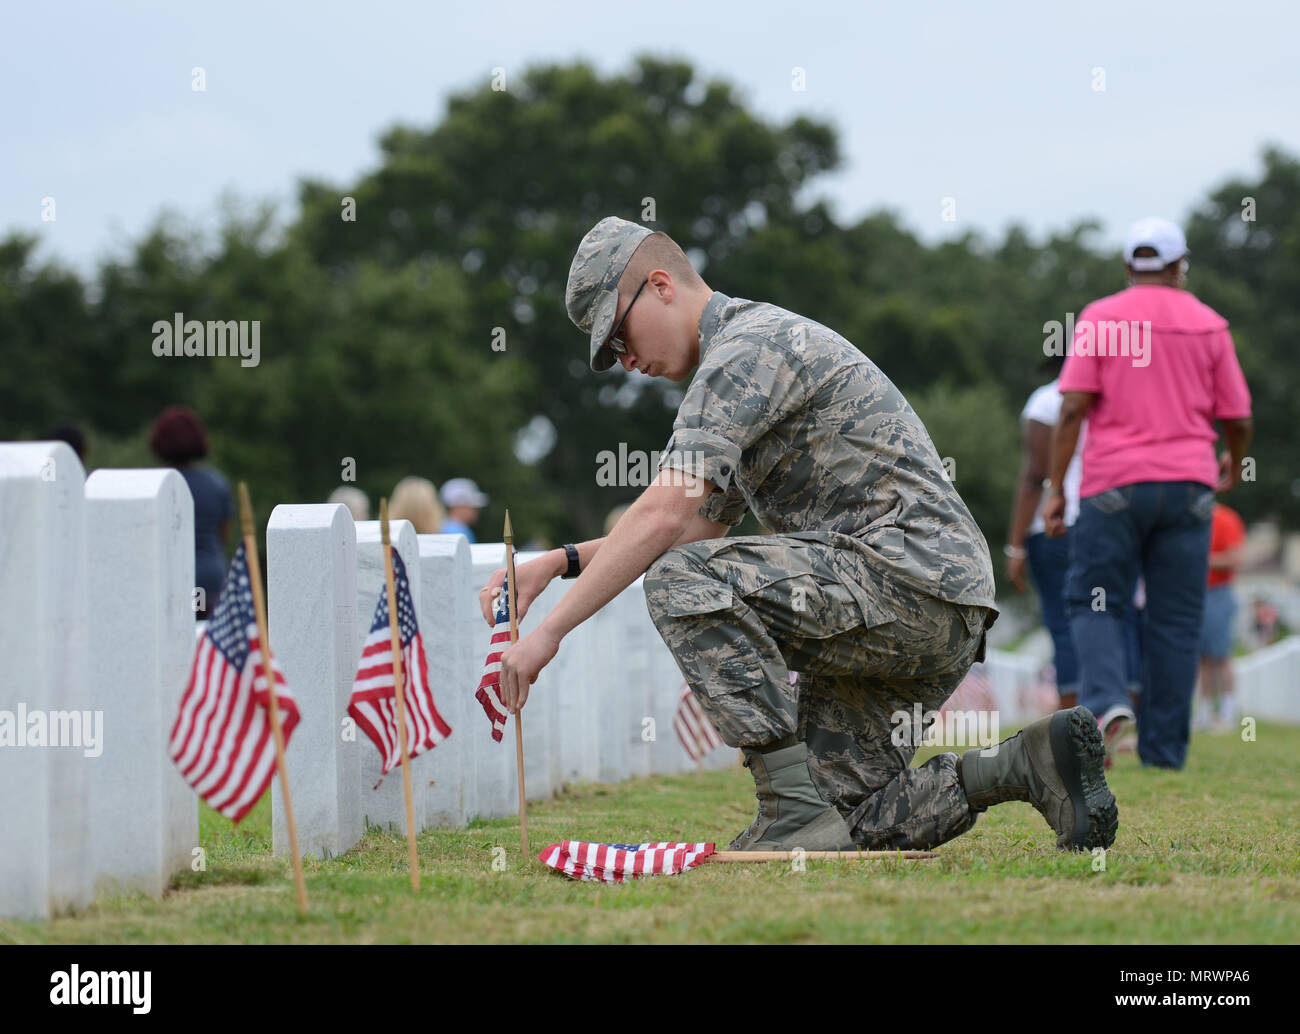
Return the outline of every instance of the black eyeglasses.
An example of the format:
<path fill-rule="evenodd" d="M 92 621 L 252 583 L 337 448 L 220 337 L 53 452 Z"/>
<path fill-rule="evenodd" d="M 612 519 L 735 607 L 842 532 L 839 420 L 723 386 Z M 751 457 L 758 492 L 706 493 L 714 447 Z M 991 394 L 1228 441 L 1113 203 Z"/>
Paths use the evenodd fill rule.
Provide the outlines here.
<path fill-rule="evenodd" d="M 627 346 L 620 336 L 621 329 L 633 305 L 648 282 L 648 276 L 640 286 L 620 319 L 611 332 L 606 344 L 616 356 L 623 356 L 627 354 Z"/>

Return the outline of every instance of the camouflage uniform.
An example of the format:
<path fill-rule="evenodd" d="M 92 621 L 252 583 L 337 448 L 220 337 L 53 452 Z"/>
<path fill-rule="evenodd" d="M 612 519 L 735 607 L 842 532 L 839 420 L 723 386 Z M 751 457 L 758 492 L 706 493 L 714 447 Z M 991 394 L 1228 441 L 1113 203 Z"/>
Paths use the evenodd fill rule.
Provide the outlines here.
<path fill-rule="evenodd" d="M 775 535 L 704 540 L 669 549 L 650 566 L 643 580 L 650 614 L 704 710 L 731 746 L 761 747 L 795 734 L 809 745 L 809 767 L 823 797 L 836 806 L 862 847 L 930 847 L 968 830 L 976 820 L 957 777 L 956 754 L 942 754 L 918 769 L 909 769 L 915 746 L 895 743 L 895 713 L 938 710 L 983 650 L 983 630 L 995 620 L 993 572 L 986 542 L 946 474 L 923 424 L 894 385 L 868 358 L 837 333 L 785 309 L 713 293 L 699 324 L 700 365 L 681 404 L 659 467 L 691 472 L 718 486 L 698 512 L 734 527 L 748 508 Z M 566 304 L 573 322 L 591 335 L 591 366 L 606 370 L 614 359 L 603 346 L 614 319 L 617 277 L 648 230 L 611 217 L 589 232 L 573 261 Z"/>
<path fill-rule="evenodd" d="M 862 847 L 931 847 L 965 831 L 976 821 L 956 776 L 956 754 L 943 754 L 916 770 L 908 768 L 916 748 L 898 736 L 897 712 L 937 711 L 955 689 L 982 646 L 982 632 L 993 617 L 993 574 L 986 542 L 950 481 L 921 422 L 895 387 L 871 361 L 839 335 L 784 309 L 713 293 L 700 321 L 700 366 L 681 405 L 660 465 L 701 475 L 719 487 L 699 512 L 733 526 L 748 508 L 775 535 L 704 540 L 671 549 L 651 565 L 644 581 L 650 613 L 698 699 L 728 745 L 761 746 L 794 733 L 808 744 L 811 771 L 824 797 L 836 805 Z M 789 685 L 788 671 L 800 672 L 797 684 Z"/>

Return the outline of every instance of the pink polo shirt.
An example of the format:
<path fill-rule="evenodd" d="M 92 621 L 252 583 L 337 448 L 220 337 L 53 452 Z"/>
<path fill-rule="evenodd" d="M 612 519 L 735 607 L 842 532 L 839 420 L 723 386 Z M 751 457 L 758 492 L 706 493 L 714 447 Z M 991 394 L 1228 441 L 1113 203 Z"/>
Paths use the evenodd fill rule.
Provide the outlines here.
<path fill-rule="evenodd" d="M 1059 392 L 1082 391 L 1098 395 L 1087 415 L 1088 431 L 1083 451 L 1082 498 L 1136 482 L 1193 481 L 1214 487 L 1218 476 L 1213 420 L 1250 417 L 1251 399 L 1225 319 L 1184 290 L 1158 285 L 1138 285 L 1089 304 L 1077 318 L 1072 346 L 1059 379 Z"/>

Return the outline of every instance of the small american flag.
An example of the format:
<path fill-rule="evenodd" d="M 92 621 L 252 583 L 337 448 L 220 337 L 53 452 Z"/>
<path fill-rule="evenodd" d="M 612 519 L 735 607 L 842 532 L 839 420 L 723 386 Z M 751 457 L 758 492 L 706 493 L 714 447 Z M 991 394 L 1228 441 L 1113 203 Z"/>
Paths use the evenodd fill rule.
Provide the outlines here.
<path fill-rule="evenodd" d="M 507 715 L 506 706 L 501 695 L 500 679 L 502 650 L 511 643 L 508 601 L 508 577 L 497 598 L 491 639 L 483 673 L 475 695 L 490 721 L 492 738 L 499 743 L 502 739 Z"/>
<path fill-rule="evenodd" d="M 673 726 L 679 739 L 690 758 L 697 763 L 723 743 L 715 728 L 704 713 L 689 686 L 683 683 L 681 696 L 673 720 Z"/>
<path fill-rule="evenodd" d="M 643 875 L 680 873 L 699 864 L 715 852 L 714 843 L 682 843 L 666 842 L 634 845 L 565 841 L 550 846 L 538 856 L 542 862 L 568 876 L 586 881 L 620 882 Z"/>
<path fill-rule="evenodd" d="M 197 646 L 192 673 L 170 736 L 169 753 L 187 783 L 213 808 L 236 823 L 254 806 L 272 780 L 277 760 L 269 713 L 269 696 L 244 547 L 241 542 L 232 559 L 217 606 Z M 286 747 L 300 714 L 278 665 L 273 664 L 277 700 Z"/>
<path fill-rule="evenodd" d="M 400 731 L 398 726 L 395 680 L 386 587 L 381 588 L 370 632 L 365 642 L 354 684 L 348 712 L 376 745 L 382 757 L 381 778 L 401 763 Z M 427 661 L 403 561 L 397 550 L 392 550 L 392 557 L 403 675 L 403 692 L 406 714 L 408 757 L 413 758 L 444 741 L 451 731 L 436 709 L 428 680 Z"/>

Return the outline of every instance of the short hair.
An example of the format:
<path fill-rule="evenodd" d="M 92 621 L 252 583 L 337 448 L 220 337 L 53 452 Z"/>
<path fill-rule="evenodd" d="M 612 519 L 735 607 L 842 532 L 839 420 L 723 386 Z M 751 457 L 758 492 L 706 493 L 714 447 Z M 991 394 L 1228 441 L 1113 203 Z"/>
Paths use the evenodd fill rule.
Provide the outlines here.
<path fill-rule="evenodd" d="M 364 491 L 357 487 L 349 485 L 343 485 L 335 489 L 326 502 L 344 505 L 350 512 L 355 522 L 370 520 L 370 500 Z"/>
<path fill-rule="evenodd" d="M 653 269 L 665 269 L 679 285 L 690 287 L 703 287 L 703 280 L 683 251 L 666 233 L 658 231 L 647 236 L 633 254 L 619 281 L 619 291 L 626 293 L 634 291 Z"/>
<path fill-rule="evenodd" d="M 412 523 L 417 534 L 439 534 L 446 514 L 437 498 L 437 492 L 432 482 L 422 477 L 408 476 L 397 483 L 389 500 L 388 513 L 390 520 L 406 519 Z"/>
<path fill-rule="evenodd" d="M 43 436 L 42 440 L 62 441 L 68 444 L 84 464 L 87 452 L 87 439 L 84 429 L 77 423 L 70 421 L 64 421 L 56 424 Z"/>
<path fill-rule="evenodd" d="M 149 437 L 149 446 L 156 456 L 164 462 L 173 465 L 179 465 L 203 458 L 209 453 L 209 442 L 205 427 L 198 415 L 189 406 L 173 405 L 168 407 L 154 420 Z"/>

